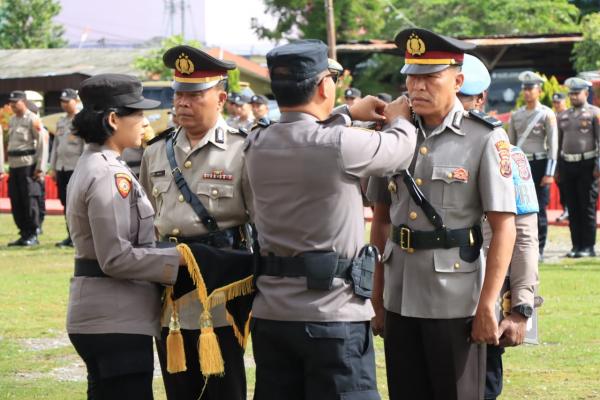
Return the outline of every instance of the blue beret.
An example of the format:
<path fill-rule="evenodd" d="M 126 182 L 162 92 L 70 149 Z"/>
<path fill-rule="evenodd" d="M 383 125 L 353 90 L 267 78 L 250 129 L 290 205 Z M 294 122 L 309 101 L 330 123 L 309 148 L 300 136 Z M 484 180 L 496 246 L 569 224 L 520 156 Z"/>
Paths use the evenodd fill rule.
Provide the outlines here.
<path fill-rule="evenodd" d="M 328 51 L 327 47 L 322 41 L 313 39 L 302 40 L 276 47 L 267 53 L 267 63 L 270 74 L 271 80 L 283 80 L 300 81 L 315 77 L 324 71 L 328 70 Z"/>
<path fill-rule="evenodd" d="M 465 95 L 471 96 L 480 94 L 487 90 L 490 85 L 491 81 L 490 75 L 485 65 L 477 58 L 469 54 L 465 54 L 462 67 L 462 71 L 465 77 L 464 82 L 459 92 Z"/>

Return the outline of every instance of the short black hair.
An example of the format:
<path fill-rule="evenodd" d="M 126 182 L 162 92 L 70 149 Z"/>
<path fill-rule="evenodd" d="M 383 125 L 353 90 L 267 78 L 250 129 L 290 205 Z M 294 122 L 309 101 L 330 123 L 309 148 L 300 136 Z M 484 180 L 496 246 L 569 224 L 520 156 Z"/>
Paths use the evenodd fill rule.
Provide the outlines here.
<path fill-rule="evenodd" d="M 288 107 L 300 106 L 308 103 L 315 93 L 322 76 L 318 75 L 301 81 L 285 80 L 273 80 L 271 83 L 271 88 L 274 96 L 279 106 Z"/>
<path fill-rule="evenodd" d="M 87 143 L 96 143 L 102 146 L 113 133 L 113 129 L 108 123 L 108 117 L 113 112 L 120 117 L 130 115 L 140 111 L 140 110 L 125 107 L 111 108 L 104 110 L 94 110 L 84 107 L 80 112 L 75 115 L 72 123 L 75 135 L 82 138 Z"/>

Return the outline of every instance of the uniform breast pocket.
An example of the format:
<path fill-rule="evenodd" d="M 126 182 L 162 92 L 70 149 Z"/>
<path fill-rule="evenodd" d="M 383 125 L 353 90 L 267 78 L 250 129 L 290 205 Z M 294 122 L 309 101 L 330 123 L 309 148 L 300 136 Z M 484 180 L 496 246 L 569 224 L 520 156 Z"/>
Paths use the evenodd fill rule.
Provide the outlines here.
<path fill-rule="evenodd" d="M 543 122 L 539 122 L 535 124 L 535 125 L 532 129 L 532 134 L 537 135 L 542 135 L 544 132 L 544 126 Z"/>
<path fill-rule="evenodd" d="M 436 272 L 441 273 L 471 273 L 480 270 L 482 266 L 482 259 L 481 255 L 471 262 L 466 261 L 460 258 L 460 248 L 454 248 L 452 249 L 438 249 L 434 250 L 434 267 Z"/>
<path fill-rule="evenodd" d="M 137 241 L 139 245 L 151 244 L 154 240 L 154 219 L 153 217 L 155 213 L 149 201 L 145 197 L 141 197 L 137 200 L 136 205 L 138 220 Z"/>
<path fill-rule="evenodd" d="M 204 205 L 209 207 L 213 209 L 217 208 L 229 199 L 232 199 L 234 195 L 234 187 L 231 185 L 211 183 L 203 183 L 198 183 L 196 193 L 198 194 Z"/>
<path fill-rule="evenodd" d="M 579 130 L 582 134 L 586 134 L 590 132 L 591 132 L 592 123 L 591 119 L 581 119 L 579 122 Z"/>
<path fill-rule="evenodd" d="M 442 182 L 442 208 L 456 208 L 461 207 L 464 203 L 464 195 L 465 185 L 470 181 L 469 171 L 465 167 L 459 166 L 434 166 L 432 172 L 432 176 L 431 178 L 433 182 Z"/>
<path fill-rule="evenodd" d="M 30 132 L 30 131 L 31 130 L 24 126 L 20 126 L 15 129 L 16 142 L 21 143 L 27 143 L 29 142 L 33 139 Z"/>
<path fill-rule="evenodd" d="M 168 191 L 173 181 L 170 177 L 163 179 L 153 179 L 152 182 L 153 188 L 152 186 L 152 191 L 151 195 L 153 196 L 156 207 L 156 214 L 160 216 L 163 208 L 164 197 Z"/>

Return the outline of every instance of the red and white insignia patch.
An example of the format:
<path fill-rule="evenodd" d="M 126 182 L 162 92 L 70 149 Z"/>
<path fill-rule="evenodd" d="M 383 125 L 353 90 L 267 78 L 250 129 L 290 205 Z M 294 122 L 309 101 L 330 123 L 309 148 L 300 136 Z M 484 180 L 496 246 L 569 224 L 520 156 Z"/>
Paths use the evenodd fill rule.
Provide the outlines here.
<path fill-rule="evenodd" d="M 119 173 L 115 174 L 115 183 L 118 191 L 122 198 L 126 198 L 130 192 L 131 191 L 132 183 L 132 179 L 128 174 L 122 173 Z"/>
<path fill-rule="evenodd" d="M 452 173 L 454 179 L 460 181 L 464 182 L 468 182 L 469 174 L 468 170 L 465 170 L 467 169 L 460 167 L 462 168 L 456 168 Z"/>
<path fill-rule="evenodd" d="M 531 175 L 528 166 L 529 166 L 528 161 L 526 157 L 523 153 L 514 153 L 512 154 L 511 155 L 512 159 L 514 160 L 517 166 L 521 179 L 526 180 L 524 181 L 531 179 Z"/>
<path fill-rule="evenodd" d="M 213 170 L 212 172 L 203 174 L 203 179 L 221 180 L 225 180 L 229 181 L 233 180 L 233 175 L 224 173 L 224 171 L 222 170 Z"/>
<path fill-rule="evenodd" d="M 510 157 L 510 145 L 506 140 L 501 140 L 496 142 L 495 146 L 498 152 L 500 159 L 500 172 L 502 176 L 507 178 L 512 176 L 512 171 Z"/>

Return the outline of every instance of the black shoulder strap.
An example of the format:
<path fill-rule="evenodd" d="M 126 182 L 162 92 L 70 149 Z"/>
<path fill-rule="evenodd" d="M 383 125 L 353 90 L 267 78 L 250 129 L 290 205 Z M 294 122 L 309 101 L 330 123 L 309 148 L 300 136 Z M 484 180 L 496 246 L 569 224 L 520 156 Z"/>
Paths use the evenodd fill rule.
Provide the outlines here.
<path fill-rule="evenodd" d="M 483 112 L 476 109 L 471 109 L 468 114 L 476 120 L 479 121 L 492 128 L 495 128 L 500 127 L 503 125 L 501 121 Z"/>
<path fill-rule="evenodd" d="M 432 225 L 437 229 L 444 228 L 444 224 L 441 216 L 437 212 L 416 184 L 408 170 L 405 170 L 403 174 L 403 181 L 407 188 L 413 200 L 423 211 Z"/>
<path fill-rule="evenodd" d="M 192 193 L 177 164 L 174 151 L 174 145 L 175 137 L 171 136 L 166 140 L 166 153 L 174 180 L 180 192 L 183 196 L 186 202 L 190 204 L 195 213 L 199 216 L 204 226 L 212 233 L 219 230 L 216 220 L 211 216 L 195 194 Z"/>

